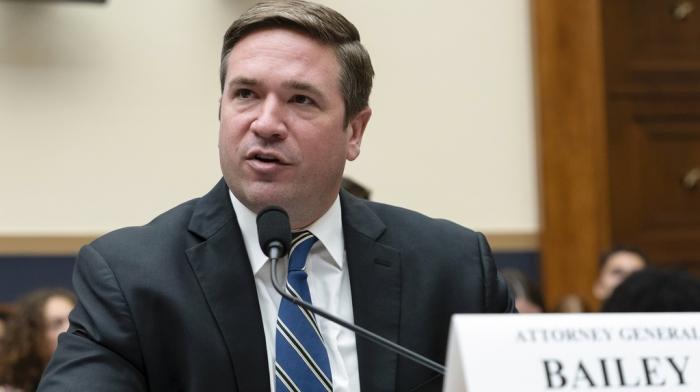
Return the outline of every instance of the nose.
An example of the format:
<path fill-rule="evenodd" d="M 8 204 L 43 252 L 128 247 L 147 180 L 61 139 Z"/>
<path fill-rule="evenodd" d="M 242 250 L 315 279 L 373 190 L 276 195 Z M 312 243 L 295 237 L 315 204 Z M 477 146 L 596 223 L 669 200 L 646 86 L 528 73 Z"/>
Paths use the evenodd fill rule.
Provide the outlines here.
<path fill-rule="evenodd" d="M 284 105 L 275 96 L 268 96 L 260 105 L 260 109 L 250 127 L 252 132 L 261 138 L 266 139 L 277 139 L 282 140 L 287 137 L 288 132 L 284 117 Z"/>

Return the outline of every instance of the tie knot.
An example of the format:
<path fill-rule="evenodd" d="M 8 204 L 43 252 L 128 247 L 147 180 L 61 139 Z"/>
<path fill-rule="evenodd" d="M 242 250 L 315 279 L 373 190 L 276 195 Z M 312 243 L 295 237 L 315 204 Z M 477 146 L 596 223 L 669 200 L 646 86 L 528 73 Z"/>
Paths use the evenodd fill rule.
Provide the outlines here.
<path fill-rule="evenodd" d="M 300 232 L 294 233 L 291 235 L 293 236 L 289 260 L 289 271 L 298 270 L 303 270 L 306 262 L 306 260 L 311 248 L 317 239 L 313 234 L 308 231 L 304 231 Z"/>

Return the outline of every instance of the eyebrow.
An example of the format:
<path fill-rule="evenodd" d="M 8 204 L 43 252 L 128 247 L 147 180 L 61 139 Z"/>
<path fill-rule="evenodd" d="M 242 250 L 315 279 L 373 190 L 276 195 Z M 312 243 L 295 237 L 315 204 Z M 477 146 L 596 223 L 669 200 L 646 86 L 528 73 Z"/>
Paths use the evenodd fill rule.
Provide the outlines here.
<path fill-rule="evenodd" d="M 325 96 L 319 89 L 312 85 L 308 83 L 294 80 L 283 82 L 283 86 L 287 88 L 308 92 L 319 97 L 323 97 Z"/>
<path fill-rule="evenodd" d="M 233 79 L 228 83 L 229 88 L 230 88 L 235 85 L 250 86 L 254 86 L 258 84 L 258 80 L 256 79 L 244 77 L 237 77 Z"/>

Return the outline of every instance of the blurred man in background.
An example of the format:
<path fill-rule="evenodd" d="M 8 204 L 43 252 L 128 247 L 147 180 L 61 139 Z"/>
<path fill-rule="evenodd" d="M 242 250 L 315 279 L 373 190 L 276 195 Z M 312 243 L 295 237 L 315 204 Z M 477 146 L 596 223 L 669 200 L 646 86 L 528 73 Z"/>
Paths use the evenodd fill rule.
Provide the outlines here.
<path fill-rule="evenodd" d="M 600 259 L 599 275 L 593 287 L 593 293 L 596 299 L 600 301 L 604 301 L 612 294 L 613 290 L 631 274 L 644 268 L 648 265 L 648 261 L 642 252 L 632 247 L 619 246 L 603 254 Z"/>

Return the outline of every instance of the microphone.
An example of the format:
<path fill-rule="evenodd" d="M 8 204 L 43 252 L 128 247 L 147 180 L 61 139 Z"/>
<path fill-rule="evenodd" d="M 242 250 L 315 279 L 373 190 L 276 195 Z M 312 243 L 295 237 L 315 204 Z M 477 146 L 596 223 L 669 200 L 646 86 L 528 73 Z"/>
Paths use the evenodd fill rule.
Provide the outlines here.
<path fill-rule="evenodd" d="M 256 219 L 258 230 L 259 242 L 263 251 L 269 258 L 271 265 L 271 280 L 274 288 L 281 296 L 295 304 L 348 329 L 360 336 L 393 352 L 441 374 L 445 375 L 445 367 L 438 363 L 359 326 L 337 317 L 300 299 L 291 296 L 283 290 L 277 281 L 276 270 L 277 261 L 288 253 L 291 242 L 291 230 L 288 215 L 285 210 L 279 207 L 272 206 L 264 209 L 259 213 Z"/>
<path fill-rule="evenodd" d="M 291 229 L 288 215 L 285 210 L 280 207 L 274 206 L 269 206 L 262 210 L 257 216 L 256 220 L 258 231 L 259 243 L 261 248 L 265 255 L 272 259 L 284 257 L 288 253 L 291 243 Z"/>

